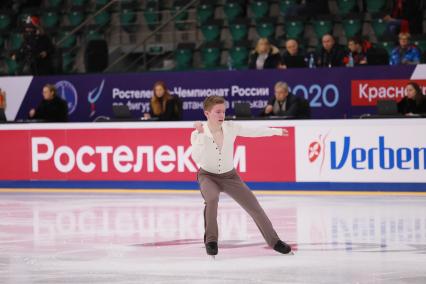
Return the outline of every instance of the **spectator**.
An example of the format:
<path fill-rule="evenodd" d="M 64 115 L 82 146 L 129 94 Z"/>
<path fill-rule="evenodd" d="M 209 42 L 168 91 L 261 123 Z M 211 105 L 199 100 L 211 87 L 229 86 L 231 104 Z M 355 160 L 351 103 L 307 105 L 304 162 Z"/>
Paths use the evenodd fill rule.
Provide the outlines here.
<path fill-rule="evenodd" d="M 31 109 L 28 116 L 32 119 L 35 119 L 47 122 L 68 122 L 68 109 L 67 104 L 65 100 L 58 96 L 56 86 L 48 84 L 43 87 L 43 99 L 36 109 Z"/>
<path fill-rule="evenodd" d="M 282 63 L 281 67 L 284 68 L 307 67 L 306 59 L 304 54 L 299 48 L 298 43 L 295 39 L 290 39 L 286 41 L 285 46 L 285 50 L 282 57 Z"/>
<path fill-rule="evenodd" d="M 48 75 L 53 73 L 53 59 L 54 47 L 49 37 L 44 32 L 37 17 L 29 17 L 24 26 L 24 42 L 20 50 L 12 55 L 12 59 L 20 61 L 23 63 L 23 69 L 20 73 L 35 75 Z"/>
<path fill-rule="evenodd" d="M 348 54 L 344 59 L 344 64 L 349 67 L 354 66 L 367 64 L 367 50 L 372 47 L 370 43 L 366 41 L 362 41 L 359 37 L 353 37 L 348 40 L 348 50 L 349 50 Z M 350 58 L 352 55 L 352 64 Z"/>
<path fill-rule="evenodd" d="M 260 38 L 257 43 L 255 49 L 252 53 L 249 59 L 249 69 L 256 69 L 258 70 L 279 68 L 281 64 L 281 60 L 278 48 L 270 44 L 267 38 Z"/>
<path fill-rule="evenodd" d="M 422 27 L 424 6 L 425 5 L 422 0 L 393 0 L 391 10 L 389 14 L 384 17 L 384 19 L 387 23 L 387 33 L 393 35 L 400 33 L 422 34 Z"/>
<path fill-rule="evenodd" d="M 305 116 L 304 112 L 301 98 L 298 97 L 289 92 L 288 84 L 284 82 L 280 81 L 275 84 L 274 89 L 275 93 L 273 97 L 270 98 L 265 109 L 262 114 L 264 116 L 272 116 L 270 115 L 278 116 L 301 117 Z"/>
<path fill-rule="evenodd" d="M 409 43 L 410 34 L 406 33 L 399 33 L 399 46 L 397 46 L 392 50 L 390 58 L 390 65 L 402 65 L 419 64 L 421 56 L 420 51 L 415 45 Z"/>
<path fill-rule="evenodd" d="M 181 102 L 177 96 L 172 96 L 169 92 L 165 83 L 161 81 L 159 81 L 154 84 L 153 91 L 154 94 L 150 102 L 150 112 L 143 115 L 147 119 L 155 118 L 159 120 L 166 121 L 176 121 L 182 119 L 182 115 Z"/>
<path fill-rule="evenodd" d="M 332 67 L 343 66 L 343 60 L 345 55 L 343 49 L 335 43 L 335 40 L 331 34 L 325 34 L 322 38 L 322 47 L 318 55 L 317 60 L 317 66 L 322 67 Z"/>
<path fill-rule="evenodd" d="M 422 93 L 420 86 L 416 82 L 411 82 L 406 85 L 405 90 L 405 95 L 403 99 L 398 103 L 398 112 L 405 115 L 422 114 L 426 114 L 426 97 Z"/>

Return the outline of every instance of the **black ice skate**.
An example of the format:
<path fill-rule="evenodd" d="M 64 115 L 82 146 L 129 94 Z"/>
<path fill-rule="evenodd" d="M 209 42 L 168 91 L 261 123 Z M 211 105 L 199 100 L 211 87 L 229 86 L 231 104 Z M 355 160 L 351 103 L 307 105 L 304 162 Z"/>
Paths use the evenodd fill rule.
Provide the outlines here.
<path fill-rule="evenodd" d="M 217 242 L 209 242 L 205 244 L 207 254 L 213 257 L 218 254 L 218 249 Z"/>
<path fill-rule="evenodd" d="M 280 240 L 274 245 L 273 250 L 274 248 L 274 250 L 283 254 L 293 254 L 292 250 L 290 246 L 284 242 Z"/>

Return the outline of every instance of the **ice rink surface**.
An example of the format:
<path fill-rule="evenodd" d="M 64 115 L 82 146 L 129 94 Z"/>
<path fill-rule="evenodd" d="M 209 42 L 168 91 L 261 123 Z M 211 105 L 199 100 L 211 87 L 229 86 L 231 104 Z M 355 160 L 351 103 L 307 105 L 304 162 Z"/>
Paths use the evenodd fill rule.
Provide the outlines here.
<path fill-rule="evenodd" d="M 203 243 L 203 201 L 199 193 L 169 194 L 103 194 L 23 193 L 19 194 L 3 193 L 0 197 L 0 283 L 215 283 L 426 283 L 426 196 L 357 196 L 332 196 L 257 195 L 281 238 L 292 245 L 296 253 L 293 257 L 281 255 L 266 247 L 263 238 L 254 223 L 236 203 L 225 195 L 221 195 L 218 218 L 220 231 L 219 254 L 214 261 L 206 255 Z"/>

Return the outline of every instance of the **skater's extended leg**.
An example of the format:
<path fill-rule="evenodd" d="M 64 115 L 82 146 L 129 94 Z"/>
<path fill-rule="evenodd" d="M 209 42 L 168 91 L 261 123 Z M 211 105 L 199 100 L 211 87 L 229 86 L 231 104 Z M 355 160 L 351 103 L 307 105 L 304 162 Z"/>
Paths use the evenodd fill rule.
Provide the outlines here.
<path fill-rule="evenodd" d="M 274 248 L 275 244 L 280 240 L 269 219 L 255 196 L 247 186 L 240 178 L 235 171 L 235 175 L 223 182 L 224 187 L 223 190 L 225 192 L 232 198 L 252 217 L 262 234 L 265 240 L 270 247 Z"/>

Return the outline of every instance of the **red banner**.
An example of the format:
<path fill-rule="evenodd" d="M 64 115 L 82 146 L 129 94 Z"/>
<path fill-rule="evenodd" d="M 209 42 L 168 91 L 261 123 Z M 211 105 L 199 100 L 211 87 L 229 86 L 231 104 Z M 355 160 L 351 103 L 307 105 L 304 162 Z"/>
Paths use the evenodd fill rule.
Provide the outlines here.
<path fill-rule="evenodd" d="M 143 128 L 139 129 L 122 129 L 115 129 L 21 130 L 8 130 L 0 131 L 0 138 L 2 142 L 0 166 L 0 180 L 108 180 L 173 181 L 194 181 L 197 166 L 191 157 L 190 136 L 192 129 L 184 128 L 174 129 L 170 128 L 160 129 Z M 260 181 L 295 182 L 295 158 L 294 127 L 288 128 L 289 137 L 238 138 L 235 147 L 235 157 L 236 167 L 245 181 Z"/>

